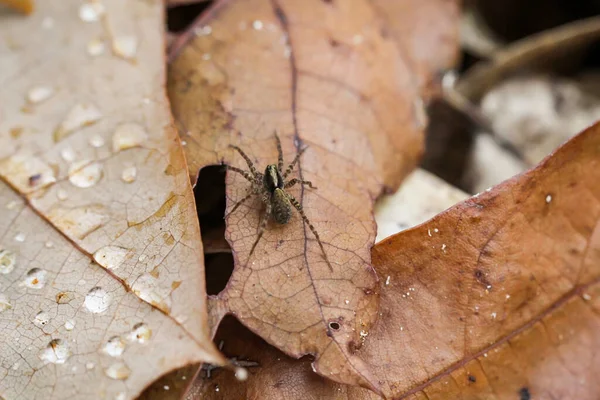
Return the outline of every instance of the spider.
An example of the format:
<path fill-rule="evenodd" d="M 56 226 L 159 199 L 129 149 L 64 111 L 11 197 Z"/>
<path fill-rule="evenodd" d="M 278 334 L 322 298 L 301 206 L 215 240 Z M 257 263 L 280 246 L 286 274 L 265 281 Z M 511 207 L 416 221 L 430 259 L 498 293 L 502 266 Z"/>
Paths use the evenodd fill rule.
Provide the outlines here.
<path fill-rule="evenodd" d="M 288 181 L 285 180 L 292 171 L 307 147 L 301 149 L 283 173 L 283 157 L 281 143 L 276 131 L 274 134 L 276 141 L 278 153 L 278 164 L 269 164 L 265 169 L 264 174 L 257 171 L 252 161 L 239 147 L 233 145 L 229 146 L 239 152 L 249 166 L 249 172 L 226 164 L 226 169 L 239 173 L 252 184 L 250 193 L 236 203 L 228 215 L 232 213 L 246 201 L 254 196 L 259 195 L 267 208 L 259 225 L 257 237 L 251 249 L 248 259 L 251 257 L 264 232 L 268 221 L 271 216 L 278 223 L 283 225 L 288 223 L 292 215 L 292 206 L 296 209 L 304 221 L 309 227 L 316 239 L 324 256 L 326 262 L 331 271 L 333 271 L 318 233 L 305 214 L 302 205 L 290 194 L 285 190 L 297 184 L 306 185 L 313 189 L 317 189 L 311 182 L 295 178 Z"/>

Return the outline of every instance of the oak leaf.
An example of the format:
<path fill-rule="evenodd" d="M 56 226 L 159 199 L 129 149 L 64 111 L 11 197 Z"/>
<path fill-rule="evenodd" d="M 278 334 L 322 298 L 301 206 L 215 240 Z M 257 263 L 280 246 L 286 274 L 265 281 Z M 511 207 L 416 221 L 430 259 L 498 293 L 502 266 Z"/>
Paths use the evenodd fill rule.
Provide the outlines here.
<path fill-rule="evenodd" d="M 365 344 L 358 352 L 380 383 L 387 399 L 489 399 L 568 398 L 595 399 L 600 391 L 597 376 L 600 366 L 595 349 L 600 346 L 600 319 L 600 224 L 600 127 L 598 123 L 571 140 L 535 168 L 454 206 L 424 224 L 386 239 L 373 247 L 373 264 L 380 276 L 381 314 L 373 328 L 365 333 Z M 220 398 L 215 387 L 234 397 L 250 397 L 258 392 L 263 399 L 291 398 L 373 399 L 375 395 L 367 390 L 335 384 L 310 373 L 309 360 L 292 361 L 251 334 L 230 329 L 221 331 L 218 340 L 224 340 L 223 353 L 252 359 L 262 365 L 251 372 L 247 383 L 232 382 L 228 375 L 216 370 L 213 378 L 196 380 L 192 394 L 203 393 L 203 399 Z"/>
<path fill-rule="evenodd" d="M 212 344 L 207 323 L 202 246 L 184 157 L 171 118 L 164 90 L 165 72 L 163 50 L 163 8 L 161 2 L 136 2 L 104 1 L 100 4 L 73 1 L 41 2 L 30 18 L 0 14 L 0 31 L 7 40 L 0 42 L 0 70 L 2 74 L 0 137 L 1 212 L 0 271 L 0 396 L 7 399 L 50 398 L 134 398 L 153 380 L 170 370 L 195 362 L 225 363 L 224 359 Z"/>
<path fill-rule="evenodd" d="M 211 299 L 210 312 L 213 331 L 225 314 L 234 314 L 248 327 L 295 358 L 313 353 L 315 371 L 341 382 L 359 384 L 379 391 L 377 383 L 353 354 L 362 344 L 360 332 L 370 327 L 378 312 L 377 279 L 370 263 L 370 250 L 375 238 L 372 201 L 385 188 L 394 188 L 414 166 L 422 148 L 423 102 L 417 100 L 421 89 L 407 53 L 388 34 L 379 7 L 368 1 L 343 2 L 250 0 L 218 2 L 202 16 L 191 30 L 172 46 L 169 94 L 182 139 L 186 142 L 186 156 L 193 181 L 202 167 L 223 162 L 247 169 L 246 163 L 228 145 L 241 146 L 261 173 L 268 164 L 276 164 L 278 158 L 274 131 L 281 137 L 286 166 L 304 146 L 308 146 L 292 177 L 312 181 L 319 189 L 293 188 L 288 191 L 296 197 L 318 232 L 332 266 L 331 271 L 310 229 L 297 214 L 284 226 L 269 225 L 251 258 L 249 254 L 257 235 L 262 206 L 257 196 L 227 216 L 226 236 L 233 250 L 235 269 L 226 289 Z M 245 196 L 250 184 L 239 175 L 227 174 L 227 213 Z"/>

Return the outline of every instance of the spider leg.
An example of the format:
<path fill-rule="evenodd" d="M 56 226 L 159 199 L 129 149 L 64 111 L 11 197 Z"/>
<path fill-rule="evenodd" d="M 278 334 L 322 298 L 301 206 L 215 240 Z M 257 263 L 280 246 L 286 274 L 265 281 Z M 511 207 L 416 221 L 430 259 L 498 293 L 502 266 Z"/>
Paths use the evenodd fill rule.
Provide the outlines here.
<path fill-rule="evenodd" d="M 252 161 L 250 159 L 239 147 L 234 145 L 230 145 L 230 147 L 238 151 L 240 154 L 245 160 L 253 176 L 256 176 L 257 172 Z"/>
<path fill-rule="evenodd" d="M 225 165 L 225 167 L 229 170 L 236 172 L 240 174 L 245 178 L 252 183 L 256 182 L 255 181 L 255 177 L 254 177 L 246 171 L 239 169 L 239 168 L 228 165 Z"/>
<path fill-rule="evenodd" d="M 317 187 L 314 187 L 310 181 L 306 181 L 295 178 L 286 183 L 284 187 L 286 189 L 291 187 L 299 183 L 304 185 L 308 185 L 311 189 L 317 189 Z"/>
<path fill-rule="evenodd" d="M 306 147 L 302 149 L 296 154 L 296 155 L 293 161 L 290 163 L 282 177 L 284 179 L 291 173 L 295 165 L 298 161 L 301 155 L 306 151 L 307 147 Z"/>
<path fill-rule="evenodd" d="M 277 148 L 278 152 L 278 170 L 281 172 L 283 168 L 283 157 L 281 144 L 279 136 L 278 136 L 276 131 L 274 131 L 274 135 L 276 139 Z"/>
<path fill-rule="evenodd" d="M 252 193 L 247 194 L 244 198 L 237 202 L 232 209 L 224 218 L 226 218 L 231 214 L 240 206 L 246 201 L 256 194 L 255 192 L 250 192 Z"/>
<path fill-rule="evenodd" d="M 303 220 L 309 227 L 313 234 L 316 238 L 319 245 L 323 253 L 326 262 L 332 272 L 333 272 L 333 268 L 327 257 L 324 247 L 316 230 L 307 217 L 304 212 L 302 207 L 296 199 L 290 194 L 286 192 L 289 199 L 292 204 L 297 210 L 301 216 Z"/>
<path fill-rule="evenodd" d="M 264 214 L 260 224 L 259 227 L 257 237 L 252 247 L 248 257 L 248 261 L 249 261 L 259 241 L 264 233 L 267 223 L 271 215 L 271 209 L 272 211 L 271 203 L 267 202 L 265 214 Z"/>

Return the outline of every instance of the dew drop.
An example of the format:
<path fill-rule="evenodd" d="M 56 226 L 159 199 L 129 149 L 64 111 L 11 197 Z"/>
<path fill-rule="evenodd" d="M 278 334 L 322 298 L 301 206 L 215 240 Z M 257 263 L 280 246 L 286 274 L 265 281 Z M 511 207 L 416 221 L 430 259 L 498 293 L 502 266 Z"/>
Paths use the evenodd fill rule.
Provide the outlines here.
<path fill-rule="evenodd" d="M 129 35 L 115 37 L 112 44 L 112 47 L 115 54 L 116 55 L 125 59 L 134 59 L 136 55 L 137 51 L 138 41 L 136 37 Z"/>
<path fill-rule="evenodd" d="M 50 341 L 46 348 L 45 348 L 39 352 L 38 357 L 43 361 L 47 363 L 64 364 L 70 356 L 71 354 L 70 350 L 66 342 L 60 339 L 55 339 Z"/>
<path fill-rule="evenodd" d="M 40 311 L 35 317 L 33 321 L 34 325 L 41 328 L 48 324 L 50 321 L 50 317 L 48 313 L 43 311 Z"/>
<path fill-rule="evenodd" d="M 8 298 L 5 294 L 1 293 L 0 294 L 0 312 L 2 312 L 4 311 L 12 308 L 12 305 L 10 303 Z"/>
<path fill-rule="evenodd" d="M 67 191 L 63 189 L 60 189 L 56 191 L 57 199 L 63 201 L 67 199 L 68 197 L 68 193 Z"/>
<path fill-rule="evenodd" d="M 105 44 L 101 39 L 95 38 L 94 38 L 87 43 L 87 53 L 91 56 L 98 56 L 104 53 L 105 49 Z"/>
<path fill-rule="evenodd" d="M 30 89 L 27 94 L 27 101 L 32 104 L 37 104 L 42 102 L 50 98 L 54 93 L 54 88 L 47 86 L 37 86 Z"/>
<path fill-rule="evenodd" d="M 127 183 L 131 183 L 135 181 L 137 174 L 137 170 L 135 166 L 129 166 L 131 167 L 127 167 L 122 171 L 121 178 L 122 180 Z"/>
<path fill-rule="evenodd" d="M 120 357 L 124 351 L 126 344 L 119 336 L 114 336 L 107 341 L 103 348 L 103 352 L 113 357 Z"/>
<path fill-rule="evenodd" d="M 122 362 L 118 362 L 111 365 L 105 370 L 105 374 L 110 378 L 117 380 L 123 380 L 127 379 L 130 375 L 131 371 L 126 364 Z"/>
<path fill-rule="evenodd" d="M 112 147 L 114 152 L 117 152 L 131 148 L 140 146 L 142 144 L 148 139 L 148 135 L 144 128 L 141 125 L 133 123 L 126 123 L 118 126 L 113 134 L 112 141 Z"/>
<path fill-rule="evenodd" d="M 11 176 L 11 182 L 23 193 L 29 193 L 35 190 L 56 182 L 53 169 L 48 163 L 37 157 L 29 154 L 19 153 L 11 156 L 5 159 L 0 162 L 0 169 L 2 169 L 4 176 Z"/>
<path fill-rule="evenodd" d="M 131 288 L 134 293 L 141 299 L 145 301 L 166 313 L 169 313 L 171 308 L 171 303 L 170 290 L 166 288 L 161 287 L 158 281 L 149 273 L 141 275 L 136 279 Z"/>
<path fill-rule="evenodd" d="M 16 264 L 16 254 L 8 250 L 4 249 L 0 249 L 0 273 L 5 274 L 12 272 Z"/>
<path fill-rule="evenodd" d="M 79 16 L 82 21 L 87 22 L 95 22 L 99 20 L 101 16 L 105 13 L 105 7 L 101 2 L 95 1 L 94 2 L 86 3 L 82 4 L 79 9 Z"/>
<path fill-rule="evenodd" d="M 45 243 L 45 247 L 48 248 L 52 248 L 54 246 L 53 242 L 49 241 L 46 241 Z"/>
<path fill-rule="evenodd" d="M 118 246 L 106 246 L 99 249 L 94 253 L 93 257 L 96 262 L 102 266 L 110 270 L 113 270 L 121 266 L 125 260 L 129 250 Z"/>
<path fill-rule="evenodd" d="M 235 377 L 240 381 L 246 381 L 248 377 L 248 373 L 247 369 L 241 367 L 237 367 L 235 371 Z"/>
<path fill-rule="evenodd" d="M 253 21 L 252 25 L 255 30 L 262 30 L 264 25 L 262 21 L 258 20 L 254 20 L 256 21 Z"/>
<path fill-rule="evenodd" d="M 75 299 L 75 292 L 67 291 L 62 291 L 58 293 L 57 294 L 55 298 L 57 304 L 67 304 L 71 302 L 71 301 Z"/>
<path fill-rule="evenodd" d="M 132 341 L 136 341 L 142 344 L 147 342 L 152 336 L 152 332 L 150 328 L 144 323 L 137 323 L 133 328 L 128 338 Z"/>
<path fill-rule="evenodd" d="M 96 162 L 92 162 L 89 160 L 81 160 L 83 161 L 76 162 L 71 165 L 68 172 L 69 176 L 69 180 L 74 186 L 82 188 L 87 188 L 96 184 L 101 178 L 103 174 L 103 170 L 102 165 Z"/>
<path fill-rule="evenodd" d="M 207 25 L 201 27 L 197 27 L 194 29 L 194 33 L 198 36 L 206 36 L 211 34 L 212 33 L 212 29 L 211 26 Z"/>
<path fill-rule="evenodd" d="M 547 204 L 551 203 L 552 199 L 552 195 L 548 194 L 545 199 L 545 200 Z"/>
<path fill-rule="evenodd" d="M 67 331 L 69 331 L 73 330 L 76 324 L 75 320 L 71 319 L 69 319 L 65 322 L 64 326 Z"/>
<path fill-rule="evenodd" d="M 92 147 L 99 148 L 103 146 L 104 144 L 105 143 L 103 138 L 99 135 L 95 135 L 90 138 L 89 142 Z"/>
<path fill-rule="evenodd" d="M 102 116 L 101 112 L 92 104 L 76 104 L 69 112 L 65 118 L 57 128 L 54 133 L 54 141 L 57 142 L 63 139 L 75 131 L 83 127 L 92 125 L 98 121 Z"/>
<path fill-rule="evenodd" d="M 25 241 L 26 237 L 27 236 L 23 233 L 17 233 L 19 234 L 15 235 L 14 240 L 21 243 Z"/>
<path fill-rule="evenodd" d="M 119 392 L 115 398 L 115 400 L 126 400 L 126 393 L 124 392 L 120 392 L 120 394 Z"/>
<path fill-rule="evenodd" d="M 87 362 L 86 364 L 86 368 L 87 370 L 91 370 L 95 368 L 95 364 L 92 362 Z"/>
<path fill-rule="evenodd" d="M 47 271 L 37 268 L 32 268 L 34 269 L 29 270 L 22 284 L 27 287 L 34 289 L 40 289 L 44 287 L 46 281 Z"/>
<path fill-rule="evenodd" d="M 112 299 L 112 295 L 102 288 L 100 287 L 93 287 L 88 293 L 85 298 L 84 303 L 85 307 L 92 313 L 101 313 L 107 310 L 111 303 Z"/>
<path fill-rule="evenodd" d="M 60 152 L 61 157 L 67 162 L 71 162 L 74 161 L 75 157 L 75 153 L 73 149 L 69 147 L 64 147 Z"/>

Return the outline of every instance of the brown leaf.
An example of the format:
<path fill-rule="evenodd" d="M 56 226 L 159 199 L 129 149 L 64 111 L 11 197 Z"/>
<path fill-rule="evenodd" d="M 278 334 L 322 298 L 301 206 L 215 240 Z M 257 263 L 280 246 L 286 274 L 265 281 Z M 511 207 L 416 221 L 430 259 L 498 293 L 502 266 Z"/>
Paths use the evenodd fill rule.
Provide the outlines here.
<path fill-rule="evenodd" d="M 243 158 L 226 147 L 230 144 L 241 146 L 262 173 L 266 165 L 278 162 L 274 131 L 281 136 L 285 161 L 289 163 L 301 148 L 309 146 L 299 163 L 297 177 L 312 181 L 318 189 L 290 189 L 319 233 L 334 270 L 330 270 L 310 228 L 295 214 L 286 226 L 269 225 L 252 258 L 248 256 L 255 240 L 262 205 L 257 198 L 227 217 L 227 238 L 232 247 L 236 267 L 227 288 L 212 300 L 211 323 L 215 329 L 223 315 L 230 312 L 262 337 L 295 357 L 314 353 L 316 371 L 333 379 L 377 388 L 371 377 L 361 374 L 365 369 L 352 354 L 361 344 L 359 332 L 371 325 L 377 311 L 376 277 L 370 265 L 370 249 L 375 236 L 372 201 L 385 187 L 394 188 L 413 167 L 421 150 L 422 102 L 416 101 L 419 89 L 406 58 L 392 39 L 387 37 L 378 8 L 367 1 L 346 2 L 253 0 L 220 2 L 203 16 L 188 35 L 188 43 L 174 44 L 171 70 L 170 99 L 186 145 L 188 165 L 194 176 L 201 167 L 222 162 L 246 168 Z M 230 173 L 227 179 L 228 213 L 245 195 L 250 183 Z"/>
<path fill-rule="evenodd" d="M 0 395 L 6 399 L 42 396 L 50 398 L 116 396 L 132 398 L 157 377 L 174 368 L 194 362 L 224 363 L 208 336 L 201 240 L 185 161 L 172 125 L 164 90 L 163 16 L 162 3 L 103 1 L 101 8 L 74 1 L 41 2 L 35 13 L 26 19 L 5 15 L 0 17 L 0 32 L 12 41 L 0 43 L 0 69 L 2 73 L 0 136 L 0 175 L 2 179 L 2 238 L 3 270 L 0 276 L 1 310 L 0 359 Z"/>
<path fill-rule="evenodd" d="M 595 125 L 568 143 L 534 169 L 464 202 L 420 226 L 383 241 L 373 249 L 373 262 L 384 283 L 381 289 L 381 311 L 379 323 L 368 334 L 365 345 L 359 353 L 377 377 L 384 381 L 384 394 L 395 398 L 422 391 L 430 398 L 438 393 L 452 399 L 470 395 L 507 397 L 516 396 L 522 386 L 534 394 L 555 393 L 565 398 L 594 398 L 599 389 L 594 379 L 600 365 L 589 350 L 600 345 L 594 332 L 600 328 L 594 304 L 588 301 L 598 290 L 600 239 L 598 232 L 600 209 L 600 173 L 598 151 L 600 147 L 600 125 Z M 588 383 L 581 387 L 580 378 Z"/>
<path fill-rule="evenodd" d="M 600 391 L 597 375 L 600 368 L 596 351 L 599 346 L 600 274 L 600 184 L 600 124 L 596 124 L 569 142 L 534 169 L 453 207 L 425 224 L 387 239 L 373 248 L 373 262 L 381 276 L 381 317 L 365 337 L 365 345 L 359 352 L 379 380 L 388 399 L 531 399 L 541 398 L 595 399 Z M 231 398 L 292 399 L 317 398 L 370 399 L 375 396 L 366 390 L 341 386 L 310 374 L 308 360 L 292 361 L 250 334 L 224 324 L 221 339 L 225 341 L 224 352 L 229 356 L 237 355 L 257 361 L 261 366 L 250 370 L 249 380 L 244 383 L 233 381 L 229 375 L 215 370 L 213 378 L 197 380 L 191 392 L 203 399 Z"/>

